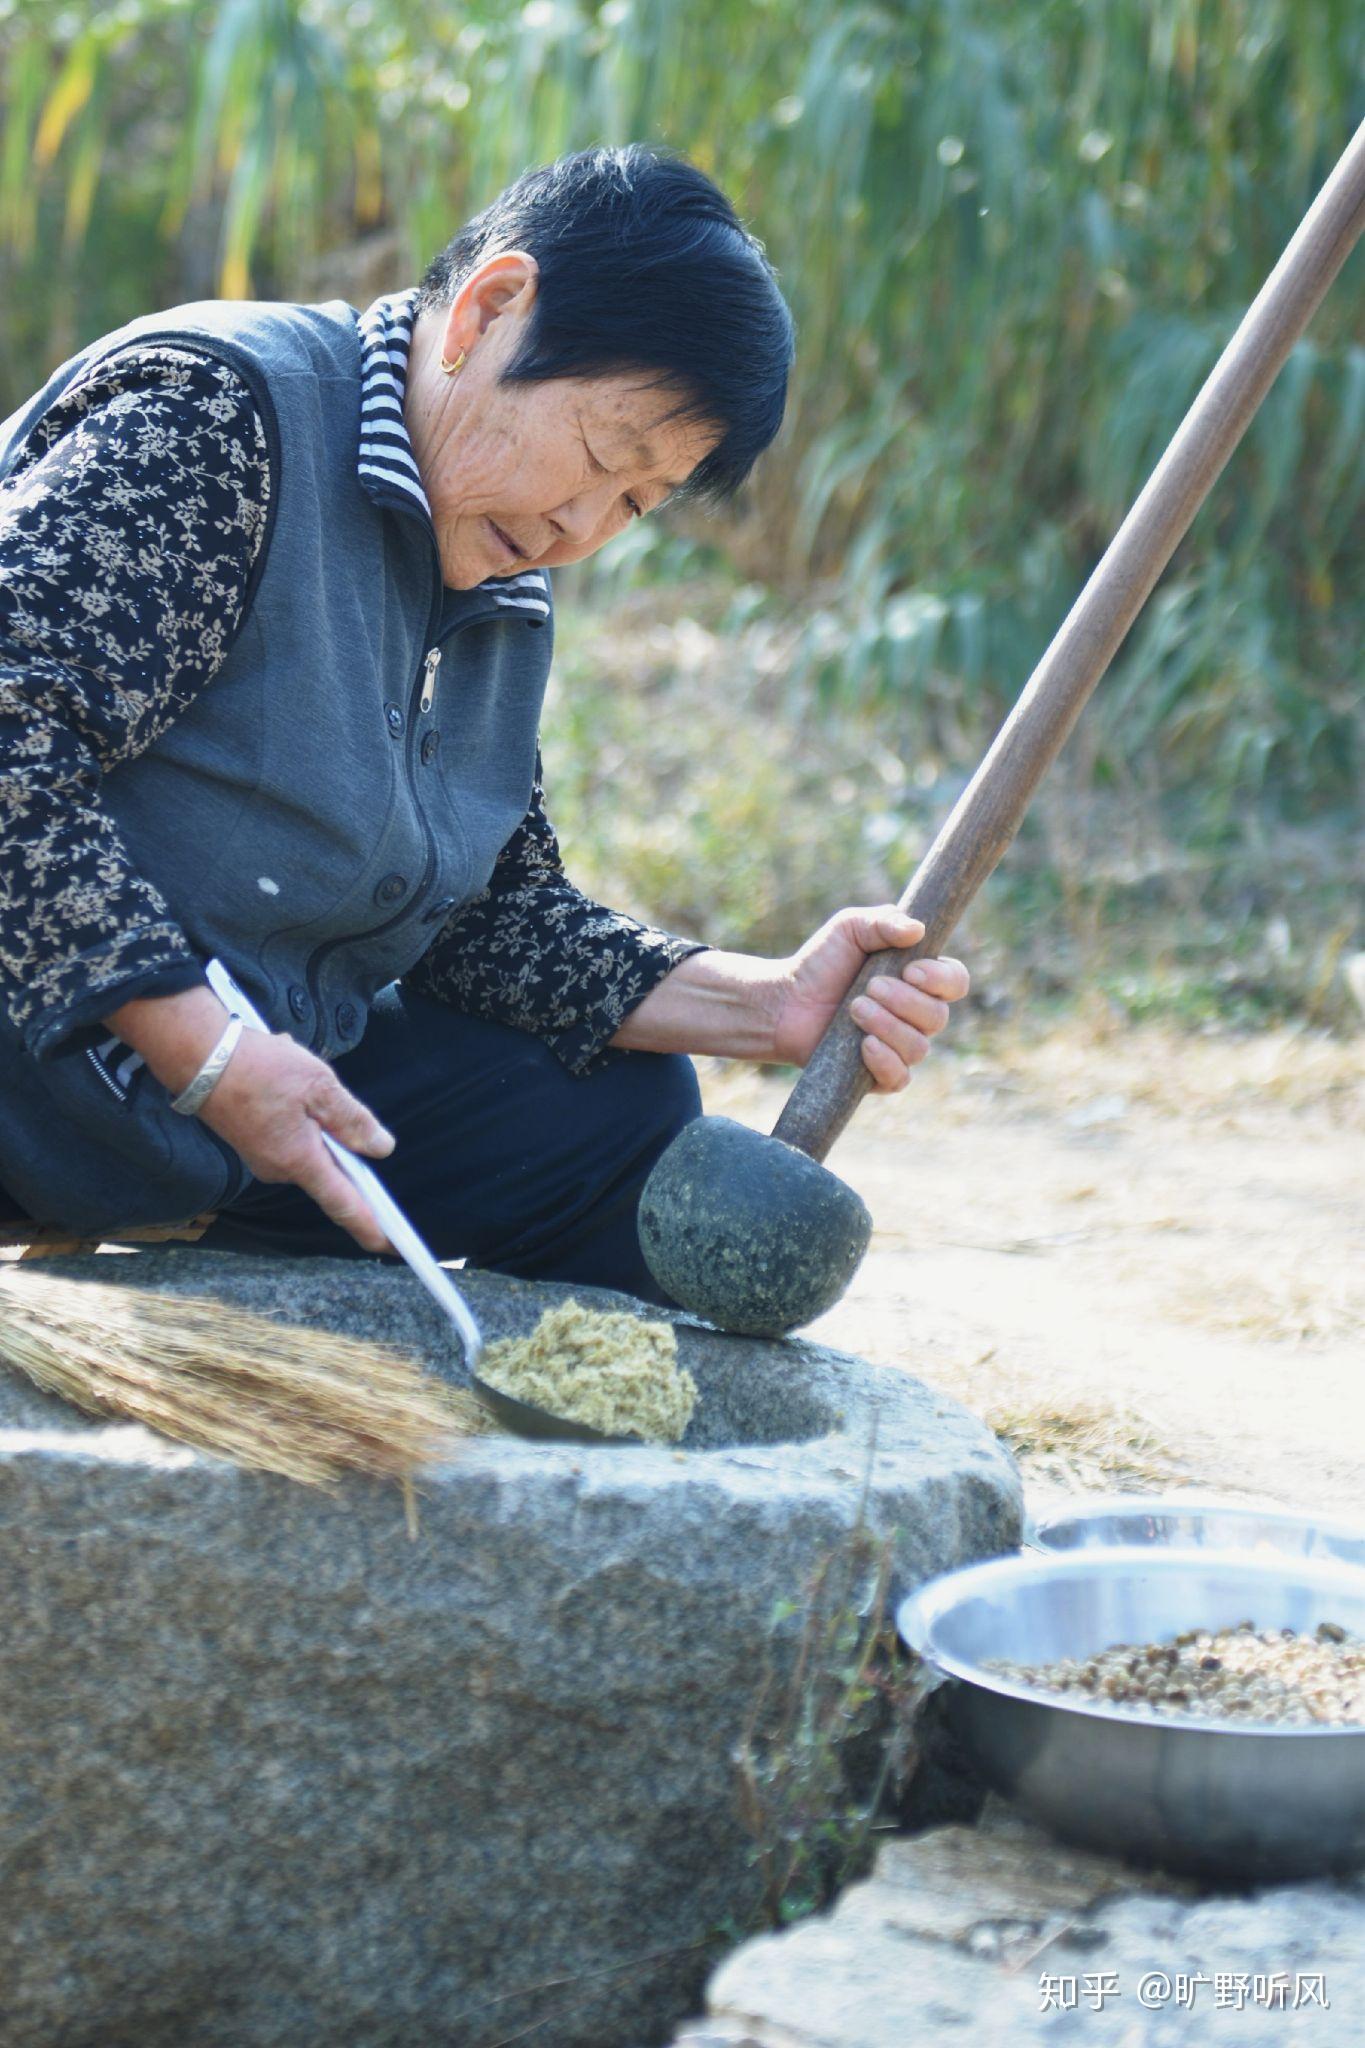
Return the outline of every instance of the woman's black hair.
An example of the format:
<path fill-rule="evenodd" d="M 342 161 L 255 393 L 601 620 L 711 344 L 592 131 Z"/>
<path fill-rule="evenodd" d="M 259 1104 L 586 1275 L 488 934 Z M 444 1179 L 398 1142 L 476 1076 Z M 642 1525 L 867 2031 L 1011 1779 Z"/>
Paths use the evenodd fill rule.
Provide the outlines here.
<path fill-rule="evenodd" d="M 679 397 L 671 416 L 700 421 L 720 431 L 721 439 L 688 480 L 687 492 L 719 501 L 735 492 L 781 425 L 793 348 L 793 322 L 761 245 L 741 224 L 728 200 L 702 172 L 678 155 L 640 144 L 575 153 L 523 174 L 449 242 L 428 268 L 421 282 L 420 308 L 450 303 L 466 276 L 484 259 L 517 248 L 533 256 L 541 273 L 528 330 L 502 381 L 514 383 L 638 370 Z"/>

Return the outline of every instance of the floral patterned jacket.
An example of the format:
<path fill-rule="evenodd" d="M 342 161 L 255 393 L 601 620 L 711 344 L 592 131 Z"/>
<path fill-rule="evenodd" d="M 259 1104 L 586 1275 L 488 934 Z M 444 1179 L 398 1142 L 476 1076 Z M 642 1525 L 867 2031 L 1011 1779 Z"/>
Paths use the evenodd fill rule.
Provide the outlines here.
<path fill-rule="evenodd" d="M 202 968 L 156 889 L 135 867 L 99 797 L 102 778 L 147 748 L 213 679 L 247 614 L 274 485 L 263 425 L 250 390 L 229 366 L 188 346 L 142 345 L 121 352 L 44 414 L 0 493 L 0 990 L 11 1020 L 46 1056 L 74 1037 L 95 1036 L 100 1016 L 133 996 L 174 993 L 203 979 Z M 566 876 L 538 774 L 528 814 L 499 857 L 488 888 L 453 913 L 406 982 L 444 1002 L 539 1035 L 573 1073 L 591 1069 L 627 1013 L 698 946 L 588 899 Z M 417 480 L 400 402 L 416 293 L 380 300 L 361 318 L 366 351 L 360 459 Z"/>

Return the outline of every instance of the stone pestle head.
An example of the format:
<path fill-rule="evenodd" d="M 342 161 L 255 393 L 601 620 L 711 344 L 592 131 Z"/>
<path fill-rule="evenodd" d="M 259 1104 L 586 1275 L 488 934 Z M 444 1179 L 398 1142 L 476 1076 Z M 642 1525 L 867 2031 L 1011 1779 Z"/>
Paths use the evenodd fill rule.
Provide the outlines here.
<path fill-rule="evenodd" d="M 726 1118 L 703 1116 L 689 1123 L 656 1162 L 642 1192 L 638 1215 L 639 1242 L 654 1278 L 682 1307 L 726 1330 L 740 1334 L 777 1337 L 811 1322 L 842 1297 L 866 1251 L 872 1228 L 871 1214 L 853 1190 L 802 1150 Z"/>

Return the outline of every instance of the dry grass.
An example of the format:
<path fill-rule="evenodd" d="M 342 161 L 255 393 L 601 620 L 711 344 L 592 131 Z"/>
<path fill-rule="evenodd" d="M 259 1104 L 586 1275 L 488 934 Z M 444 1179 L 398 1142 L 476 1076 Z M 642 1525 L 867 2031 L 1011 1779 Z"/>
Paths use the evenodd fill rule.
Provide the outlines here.
<path fill-rule="evenodd" d="M 1150 1490 L 1199 1482 L 1198 1447 L 1189 1440 L 1177 1451 L 1149 1418 L 1130 1404 L 1099 1394 L 1037 1384 L 1037 1377 L 1008 1364 L 993 1347 L 967 1362 L 919 1365 L 917 1375 L 977 1414 L 1011 1451 L 1026 1482 L 1071 1491 L 1111 1489 Z"/>
<path fill-rule="evenodd" d="M 1034 1038 L 1018 1036 L 983 1057 L 978 1072 L 1037 1107 L 1074 1107 L 1094 1092 L 1096 1071 L 1102 1071 L 1105 1093 L 1126 1097 L 1128 1104 L 1184 1119 L 1232 1114 L 1251 1117 L 1262 1102 L 1287 1111 L 1323 1110 L 1341 1128 L 1365 1130 L 1365 1033 L 1347 1040 L 1303 1028 L 1270 1029 L 1242 1039 L 1224 1033 L 1203 1037 L 1166 1025 L 1126 1026 L 1096 1013 Z"/>
<path fill-rule="evenodd" d="M 1042 1399 L 1014 1408 L 1007 1406 L 987 1414 L 984 1419 L 1015 1456 L 1025 1480 L 1071 1491 L 1116 1490 L 1147 1491 L 1200 1482 L 1190 1457 L 1171 1448 L 1151 1424 L 1129 1407 L 1103 1400 L 1069 1399 L 1064 1406 Z"/>
<path fill-rule="evenodd" d="M 96 1282 L 56 1279 L 15 1266 L 0 1272 L 0 1357 L 45 1389 L 90 1413 L 133 1420 L 194 1448 L 310 1484 L 331 1486 L 349 1470 L 407 1481 L 442 1448 L 491 1426 L 477 1398 L 423 1373 L 413 1361 L 395 1350 L 309 1329 L 286 1326 L 212 1301 L 163 1296 Z"/>
<path fill-rule="evenodd" d="M 1365 1131 L 1365 1030 L 1349 1039 L 1294 1026 L 1239 1037 L 1225 1032 L 1206 1037 L 1166 1024 L 1125 1025 L 1098 1009 L 1034 1031 L 976 1026 L 976 1042 L 968 1053 L 959 1049 L 953 1026 L 927 1061 L 913 1072 L 909 1094 L 867 1097 L 857 1112 L 857 1128 L 871 1134 L 903 1131 L 924 1112 L 950 1124 L 979 1122 L 984 1109 L 994 1118 L 1066 1115 L 1103 1099 L 1095 1121 L 1127 1119 L 1145 1112 L 1162 1119 L 1255 1122 L 1259 1110 L 1321 1116 L 1337 1129 Z M 795 1079 L 794 1073 L 760 1075 L 742 1065 L 705 1061 L 698 1062 L 708 1111 L 774 1120 Z"/>
<path fill-rule="evenodd" d="M 1210 1330 L 1271 1343 L 1331 1343 L 1365 1335 L 1365 1294 L 1356 1276 L 1315 1272 L 1229 1272 L 1226 1268 L 1213 1274 L 1194 1269 L 1164 1294 L 1161 1305 L 1167 1316 Z"/>

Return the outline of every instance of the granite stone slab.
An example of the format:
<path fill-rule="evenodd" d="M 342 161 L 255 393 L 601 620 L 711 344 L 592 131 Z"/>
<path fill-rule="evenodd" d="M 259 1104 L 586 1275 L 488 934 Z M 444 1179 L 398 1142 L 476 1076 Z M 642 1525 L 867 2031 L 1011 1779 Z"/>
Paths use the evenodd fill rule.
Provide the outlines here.
<path fill-rule="evenodd" d="M 831 1912 L 741 1946 L 719 1967 L 707 1991 L 706 2014 L 678 2032 L 674 2048 L 972 2048 L 979 2043 L 1015 2048 L 1070 2042 L 1088 2048 L 1342 2048 L 1365 2040 L 1365 1880 L 1288 1885 L 1249 1893 L 1213 1892 L 1195 1883 L 1061 1846 L 992 1797 L 980 1827 L 952 1826 L 897 1840 L 881 1850 L 872 1877 L 844 1893 Z"/>

